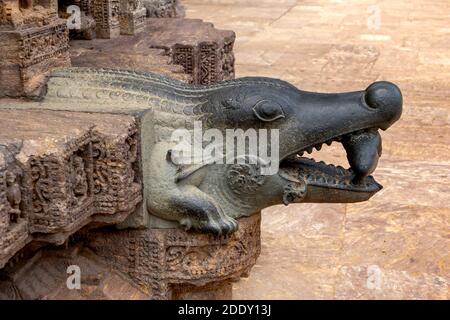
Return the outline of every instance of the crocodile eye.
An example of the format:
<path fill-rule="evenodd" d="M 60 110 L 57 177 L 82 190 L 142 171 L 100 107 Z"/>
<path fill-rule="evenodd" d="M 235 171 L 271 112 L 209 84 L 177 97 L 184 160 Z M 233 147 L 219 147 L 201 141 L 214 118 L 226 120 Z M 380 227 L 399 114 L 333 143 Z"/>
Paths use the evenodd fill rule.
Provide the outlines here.
<path fill-rule="evenodd" d="M 253 111 L 258 118 L 263 121 L 268 122 L 276 120 L 284 117 L 284 113 L 282 108 L 278 103 L 266 100 L 263 100 L 259 102 L 253 107 Z"/>

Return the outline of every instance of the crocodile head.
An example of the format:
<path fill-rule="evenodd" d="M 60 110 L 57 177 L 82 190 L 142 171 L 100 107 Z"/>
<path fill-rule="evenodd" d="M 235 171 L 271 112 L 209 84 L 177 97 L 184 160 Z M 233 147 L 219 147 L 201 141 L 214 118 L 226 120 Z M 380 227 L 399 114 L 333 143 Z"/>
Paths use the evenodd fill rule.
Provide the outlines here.
<path fill-rule="evenodd" d="M 302 91 L 283 81 L 264 78 L 243 78 L 238 88 L 226 89 L 214 94 L 211 100 L 215 102 L 208 118 L 208 124 L 230 128 L 279 129 L 279 163 L 278 172 L 274 175 L 278 185 L 262 183 L 258 191 L 265 206 L 281 202 L 352 202 L 365 201 L 382 188 L 370 174 L 375 170 L 381 153 L 381 138 L 378 130 L 386 130 L 399 119 L 402 111 L 402 96 L 398 87 L 391 83 L 383 81 L 373 83 L 364 91 L 333 94 L 314 93 Z M 349 169 L 320 162 L 304 157 L 304 153 L 311 153 L 313 149 L 320 150 L 323 144 L 330 144 L 334 141 L 341 143 L 346 152 L 349 163 Z M 280 198 L 280 193 L 275 197 L 277 187 L 284 189 Z"/>

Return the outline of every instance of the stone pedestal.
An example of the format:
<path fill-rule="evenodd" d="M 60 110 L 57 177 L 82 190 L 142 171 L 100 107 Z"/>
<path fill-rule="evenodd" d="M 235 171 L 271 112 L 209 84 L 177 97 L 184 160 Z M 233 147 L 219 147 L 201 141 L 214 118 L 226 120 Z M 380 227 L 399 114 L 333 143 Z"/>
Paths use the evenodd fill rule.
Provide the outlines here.
<path fill-rule="evenodd" d="M 93 16 L 94 9 L 93 4 L 94 0 L 60 0 L 58 3 L 58 14 L 60 18 L 65 19 L 72 19 L 72 22 L 78 22 L 81 24 L 78 26 L 73 26 L 71 29 L 71 25 L 69 22 L 69 33 L 70 39 L 80 39 L 91 40 L 96 38 L 96 22 Z M 74 6 L 78 7 L 80 17 L 78 21 L 72 16 L 79 13 L 76 9 L 68 10 L 70 6 Z"/>
<path fill-rule="evenodd" d="M 260 213 L 251 217 L 239 219 L 240 229 L 232 235 L 219 237 L 174 229 L 121 230 L 112 232 L 110 229 L 102 231 L 93 231 L 80 235 L 80 240 L 97 255 L 105 260 L 109 266 L 123 274 L 129 276 L 133 283 L 152 299 L 231 299 L 231 281 L 237 281 L 242 276 L 247 274 L 255 263 L 260 251 Z"/>

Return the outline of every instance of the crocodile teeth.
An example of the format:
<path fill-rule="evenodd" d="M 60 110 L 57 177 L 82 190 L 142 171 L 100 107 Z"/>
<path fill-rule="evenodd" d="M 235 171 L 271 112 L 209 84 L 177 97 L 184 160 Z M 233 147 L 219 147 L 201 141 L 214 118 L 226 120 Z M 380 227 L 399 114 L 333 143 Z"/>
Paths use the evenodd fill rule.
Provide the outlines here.
<path fill-rule="evenodd" d="M 308 147 L 306 150 L 306 151 L 308 154 L 312 153 L 312 149 L 314 149 L 312 147 Z"/>

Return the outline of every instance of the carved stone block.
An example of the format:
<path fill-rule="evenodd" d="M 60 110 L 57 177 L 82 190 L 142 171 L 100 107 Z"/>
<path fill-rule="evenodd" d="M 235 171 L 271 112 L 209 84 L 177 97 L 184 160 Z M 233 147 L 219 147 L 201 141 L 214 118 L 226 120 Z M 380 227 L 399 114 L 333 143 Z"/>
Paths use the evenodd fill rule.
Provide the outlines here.
<path fill-rule="evenodd" d="M 17 30 L 26 29 L 32 27 L 38 27 L 53 23 L 57 18 L 57 14 L 58 4 L 57 0 L 25 0 L 21 1 L 17 0 L 0 0 L 0 31 L 7 30 Z"/>
<path fill-rule="evenodd" d="M 183 67 L 169 63 L 169 57 L 167 57 L 162 49 L 149 48 L 147 44 L 140 34 L 133 36 L 121 36 L 115 39 L 96 39 L 89 41 L 75 40 L 71 42 L 70 52 L 72 65 L 78 67 L 88 67 L 107 68 L 111 66 L 119 66 L 124 69 L 146 71 L 168 76 L 172 78 L 186 82 L 192 82 L 191 76 L 185 73 Z"/>
<path fill-rule="evenodd" d="M 167 18 L 184 17 L 184 11 L 181 4 L 179 0 L 143 0 L 143 5 L 145 8 L 147 17 L 158 18 Z"/>
<path fill-rule="evenodd" d="M 142 2 L 139 0 L 120 0 L 120 12 L 119 16 L 120 20 L 120 30 L 121 34 L 128 35 L 133 35 L 140 31 L 144 30 L 146 14 L 146 9 L 142 6 Z"/>
<path fill-rule="evenodd" d="M 0 42 L 2 45 L 0 48 L 0 55 L 2 59 L 0 62 L 0 96 L 30 96 L 39 94 L 39 91 L 46 79 L 46 77 L 53 68 L 58 67 L 70 66 L 70 59 L 68 49 L 68 32 L 65 21 L 57 19 L 53 23 L 39 27 L 35 27 L 17 30 L 7 31 L 0 31 Z"/>
<path fill-rule="evenodd" d="M 73 0 L 73 3 L 78 6 L 79 6 L 81 11 L 85 13 L 87 15 L 93 15 L 94 7 L 94 1 L 96 0 Z M 67 1 L 72 1 L 70 0 L 64 0 Z"/>
<path fill-rule="evenodd" d="M 172 229 L 158 230 L 129 230 L 119 231 L 106 228 L 99 230 L 83 230 L 74 237 L 67 246 L 55 248 L 43 248 L 37 253 L 24 253 L 19 261 L 10 264 L 1 271 L 0 286 L 0 299 L 25 299 L 29 300 L 44 299 L 90 299 L 194 299 L 232 299 L 232 282 L 246 276 L 260 254 L 260 214 L 252 217 L 241 219 L 241 231 L 234 235 L 226 237 L 214 237 Z M 81 290 L 71 290 L 67 288 L 67 269 L 68 265 L 78 265 L 81 271 Z"/>
<path fill-rule="evenodd" d="M 139 289 L 147 294 L 152 299 L 172 299 L 195 298 L 227 298 L 231 297 L 231 281 L 235 281 L 250 271 L 260 253 L 260 213 L 240 220 L 240 228 L 234 235 L 217 237 L 203 234 L 188 232 L 178 229 L 154 229 L 114 231 L 108 230 L 92 230 L 76 236 L 89 248 L 116 270 L 128 276 Z"/>
<path fill-rule="evenodd" d="M 14 140 L 17 149 L 14 155 L 3 156 L 0 177 L 0 269 L 11 256 L 24 246 L 24 239 L 35 239 L 46 242 L 61 244 L 74 232 L 89 223 L 97 225 L 114 224 L 122 221 L 133 211 L 142 199 L 140 175 L 136 173 L 139 166 L 138 160 L 139 144 L 134 117 L 105 115 L 100 118 L 86 113 L 67 113 L 44 111 L 0 110 L 0 145 L 10 145 Z M 21 197 L 21 189 L 26 196 Z"/>
<path fill-rule="evenodd" d="M 375 170 L 381 151 L 381 138 L 376 127 L 386 129 L 398 120 L 402 111 L 402 96 L 398 86 L 385 81 L 375 82 L 363 91 L 335 94 L 331 101 L 329 95 L 304 92 L 283 81 L 267 78 L 245 78 L 204 87 L 189 85 L 150 73 L 112 69 L 72 68 L 55 72 L 47 86 L 47 95 L 42 103 L 12 104 L 13 107 L 40 108 L 106 113 L 127 113 L 137 118 L 140 128 L 139 133 L 142 143 L 141 169 L 145 201 L 120 227 L 182 227 L 212 234 L 230 234 L 238 229 L 237 218 L 251 215 L 271 205 L 305 202 L 357 202 L 367 200 L 382 188 L 370 174 Z M 186 155 L 189 162 L 179 163 L 174 148 L 179 148 L 173 138 L 177 129 L 183 129 L 191 139 L 189 130 L 198 128 L 220 128 L 226 133 L 228 126 L 239 124 L 246 128 L 271 128 L 273 120 L 278 124 L 280 137 L 275 140 L 278 149 L 275 159 L 262 158 L 256 153 L 239 156 L 259 159 L 256 163 L 239 162 L 225 163 L 221 157 L 217 162 L 202 158 L 200 163 Z M 344 145 L 351 168 L 348 170 L 301 157 L 302 152 L 312 152 L 312 146 L 319 150 L 324 143 L 330 144 L 334 139 Z M 323 123 L 324 106 L 334 112 L 334 121 Z M 312 116 L 305 123 L 296 106 L 302 106 L 301 113 L 308 112 Z M 334 106 L 341 106 L 345 101 L 353 112 L 342 112 Z M 263 164 L 272 163 L 275 167 L 263 171 Z M 280 106 L 286 103 L 284 99 L 291 100 L 289 108 Z M 261 138 L 267 139 L 267 131 L 260 131 Z M 194 142 L 193 148 L 202 152 L 202 144 L 196 147 Z M 285 121 L 286 117 L 297 121 Z M 279 162 L 278 154 L 284 155 Z M 378 111 L 367 110 L 368 106 Z"/>
<path fill-rule="evenodd" d="M 127 69 L 153 72 L 191 83 L 202 84 L 209 84 L 234 78 L 234 59 L 233 48 L 235 36 L 233 31 L 224 31 L 215 29 L 212 24 L 203 22 L 199 20 L 181 19 L 155 19 L 147 19 L 144 31 L 132 36 L 122 36 L 112 40 L 72 41 L 70 50 L 71 54 L 72 65 L 79 67 L 98 67 L 107 68 L 113 66 L 119 66 L 123 69 Z"/>
<path fill-rule="evenodd" d="M 58 14 L 60 18 L 73 22 L 74 24 L 69 24 L 69 35 L 70 39 L 80 39 L 91 40 L 96 37 L 96 22 L 93 16 L 93 0 L 64 0 L 59 2 Z M 73 9 L 69 7 L 73 5 L 78 6 L 79 11 Z M 76 16 L 74 19 L 74 15 L 80 13 L 79 20 Z M 77 26 L 75 23 L 80 23 Z"/>
<path fill-rule="evenodd" d="M 206 23 L 200 20 L 186 19 L 154 19 L 148 19 L 146 31 L 149 45 L 152 47 L 165 49 L 166 54 L 170 57 L 172 63 L 183 66 L 185 72 L 193 77 L 193 83 L 200 84 L 209 84 L 224 80 L 229 80 L 235 77 L 233 47 L 235 39 L 235 32 L 215 29 L 211 23 Z"/>
<path fill-rule="evenodd" d="M 97 38 L 104 38 L 108 39 L 118 37 L 120 34 L 120 22 L 119 18 L 120 14 L 120 0 L 94 0 L 92 13 L 94 18 L 96 22 L 96 34 Z"/>

